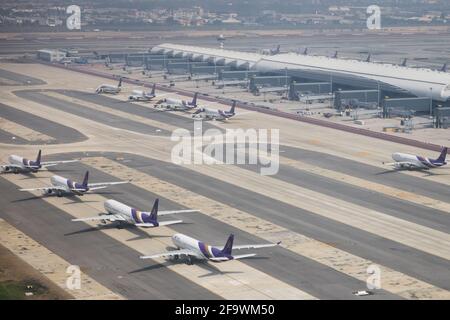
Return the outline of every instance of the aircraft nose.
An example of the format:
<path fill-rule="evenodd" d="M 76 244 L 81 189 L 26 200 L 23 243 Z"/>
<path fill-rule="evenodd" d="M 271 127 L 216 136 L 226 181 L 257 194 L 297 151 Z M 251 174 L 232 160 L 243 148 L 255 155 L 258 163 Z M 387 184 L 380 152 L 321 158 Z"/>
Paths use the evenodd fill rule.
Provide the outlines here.
<path fill-rule="evenodd" d="M 392 155 L 392 159 L 396 161 L 400 161 L 400 159 L 401 157 L 399 153 L 393 153 Z"/>

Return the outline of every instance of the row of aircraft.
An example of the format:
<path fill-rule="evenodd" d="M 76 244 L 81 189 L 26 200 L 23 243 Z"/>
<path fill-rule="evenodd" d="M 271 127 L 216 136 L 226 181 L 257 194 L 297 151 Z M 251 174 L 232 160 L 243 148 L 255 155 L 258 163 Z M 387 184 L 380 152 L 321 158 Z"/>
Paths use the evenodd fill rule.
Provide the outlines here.
<path fill-rule="evenodd" d="M 232 250 L 267 248 L 276 246 L 281 243 L 254 244 L 233 246 L 234 234 L 230 235 L 224 247 L 207 245 L 203 242 L 183 234 L 174 234 L 171 241 L 176 246 L 176 250 L 139 257 L 144 259 L 167 258 L 172 261 L 183 259 L 189 264 L 193 264 L 194 260 L 204 260 L 214 262 L 221 262 L 246 258 L 255 256 L 255 253 L 239 255 L 233 255 Z M 141 211 L 113 199 L 109 199 L 104 202 L 104 208 L 106 212 L 99 215 L 85 218 L 71 219 L 75 222 L 98 221 L 104 224 L 108 223 L 117 223 L 119 228 L 130 226 L 145 228 L 152 228 L 183 223 L 183 220 L 159 221 L 158 216 L 197 212 L 200 210 L 175 210 L 159 211 L 159 199 L 155 200 L 151 211 Z M 50 186 L 44 187 L 18 189 L 25 192 L 36 191 L 42 191 L 44 196 L 53 195 L 60 197 L 68 195 L 80 196 L 100 190 L 112 185 L 126 184 L 132 181 L 124 181 L 89 183 L 89 171 L 87 171 L 81 183 L 56 175 L 50 177 Z M 61 164 L 76 162 L 80 160 L 41 161 L 41 150 L 39 150 L 36 160 L 30 160 L 13 154 L 8 158 L 10 162 L 1 166 L 3 173 L 35 173 L 45 168 Z"/>
<path fill-rule="evenodd" d="M 195 119 L 225 121 L 236 115 L 235 114 L 236 101 L 234 100 L 230 110 L 217 110 L 199 106 L 197 102 L 198 95 L 197 91 L 194 95 L 191 101 L 166 97 L 170 94 L 156 94 L 156 84 L 154 84 L 150 92 L 146 92 L 142 90 L 133 90 L 131 94 L 128 98 L 129 101 L 140 102 L 150 102 L 156 100 L 154 107 L 158 109 L 162 109 L 168 111 L 179 111 L 186 112 L 194 109 L 198 109 L 191 115 Z M 98 94 L 117 94 L 121 92 L 122 78 L 120 78 L 118 85 L 114 86 L 114 85 L 103 84 L 97 87 L 96 92 Z"/>

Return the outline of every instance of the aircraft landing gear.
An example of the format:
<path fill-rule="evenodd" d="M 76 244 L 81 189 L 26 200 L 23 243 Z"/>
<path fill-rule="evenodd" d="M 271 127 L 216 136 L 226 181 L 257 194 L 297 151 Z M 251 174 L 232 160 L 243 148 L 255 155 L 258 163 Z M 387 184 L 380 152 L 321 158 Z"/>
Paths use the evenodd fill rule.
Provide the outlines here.
<path fill-rule="evenodd" d="M 189 256 L 187 256 L 186 263 L 188 265 L 193 265 L 193 261 L 191 257 Z"/>
<path fill-rule="evenodd" d="M 178 255 L 173 255 L 175 256 L 171 256 L 169 260 L 175 262 L 179 260 L 180 258 L 180 256 Z"/>

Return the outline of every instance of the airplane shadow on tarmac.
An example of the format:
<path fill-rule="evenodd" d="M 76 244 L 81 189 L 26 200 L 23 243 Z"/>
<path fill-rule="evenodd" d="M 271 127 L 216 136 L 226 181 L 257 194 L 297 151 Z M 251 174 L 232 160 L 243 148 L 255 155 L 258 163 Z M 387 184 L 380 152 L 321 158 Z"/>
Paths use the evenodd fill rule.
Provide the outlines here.
<path fill-rule="evenodd" d="M 201 278 L 208 277 L 216 275 L 237 274 L 242 274 L 244 271 L 223 271 L 214 266 L 213 264 L 205 260 L 199 260 L 193 259 L 193 264 L 209 272 L 198 277 Z M 156 263 L 152 265 L 142 268 L 135 270 L 129 272 L 129 274 L 137 273 L 147 271 L 156 270 L 161 268 L 165 268 L 172 265 L 185 264 L 187 260 L 185 259 L 180 259 L 175 261 L 173 260 L 167 260 L 162 263 Z M 268 257 L 250 257 L 245 260 L 269 259 Z M 169 251 L 177 250 L 174 247 L 170 247 L 165 248 Z"/>
<path fill-rule="evenodd" d="M 111 229 L 126 229 L 137 236 L 133 238 L 126 241 L 138 240 L 142 239 L 146 239 L 156 237 L 160 238 L 161 237 L 170 237 L 165 235 L 152 234 L 150 235 L 138 227 L 131 225 L 122 226 L 117 222 L 113 222 L 103 225 L 99 225 L 92 227 L 87 228 L 65 234 L 65 236 L 68 236 L 80 234 Z M 72 222 L 75 223 L 77 222 Z"/>
<path fill-rule="evenodd" d="M 394 169 L 392 170 L 387 170 L 375 173 L 375 175 L 379 175 L 390 174 L 400 173 L 403 171 L 412 171 L 419 172 L 424 174 L 424 177 L 433 176 L 445 176 L 450 175 L 449 173 L 438 173 L 426 170 L 404 170 Z"/>

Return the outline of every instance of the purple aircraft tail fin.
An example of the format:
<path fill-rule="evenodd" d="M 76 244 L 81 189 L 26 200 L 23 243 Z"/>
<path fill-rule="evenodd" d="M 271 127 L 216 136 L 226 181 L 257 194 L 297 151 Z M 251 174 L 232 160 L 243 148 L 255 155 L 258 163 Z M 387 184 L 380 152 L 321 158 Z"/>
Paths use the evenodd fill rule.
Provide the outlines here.
<path fill-rule="evenodd" d="M 234 100 L 232 105 L 229 111 L 229 115 L 230 114 L 234 115 L 235 111 L 236 103 L 236 101 Z"/>
<path fill-rule="evenodd" d="M 191 103 L 192 106 L 196 106 L 197 104 L 197 99 L 198 93 L 196 92 L 193 97 L 193 99 Z"/>
<path fill-rule="evenodd" d="M 39 166 L 41 161 L 41 150 L 39 150 L 35 163 L 38 167 Z"/>
<path fill-rule="evenodd" d="M 448 150 L 448 148 L 447 147 L 443 147 L 441 153 L 439 157 L 436 161 L 442 163 L 444 163 L 445 162 Z"/>
<path fill-rule="evenodd" d="M 86 188 L 88 187 L 89 171 L 86 171 L 82 184 L 83 187 Z"/>
<path fill-rule="evenodd" d="M 227 255 L 231 255 L 232 251 L 233 243 L 234 239 L 234 235 L 232 234 L 231 233 L 222 251 L 222 253 Z"/>
<path fill-rule="evenodd" d="M 157 217 L 159 201 L 159 198 L 157 198 L 154 203 L 153 207 L 151 211 L 150 218 L 152 220 L 157 221 Z"/>
<path fill-rule="evenodd" d="M 153 96 L 155 95 L 155 93 L 156 85 L 154 82 L 151 93 L 149 94 Z"/>
<path fill-rule="evenodd" d="M 281 45 L 277 45 L 277 47 L 275 51 L 275 54 L 281 53 L 280 52 Z"/>

